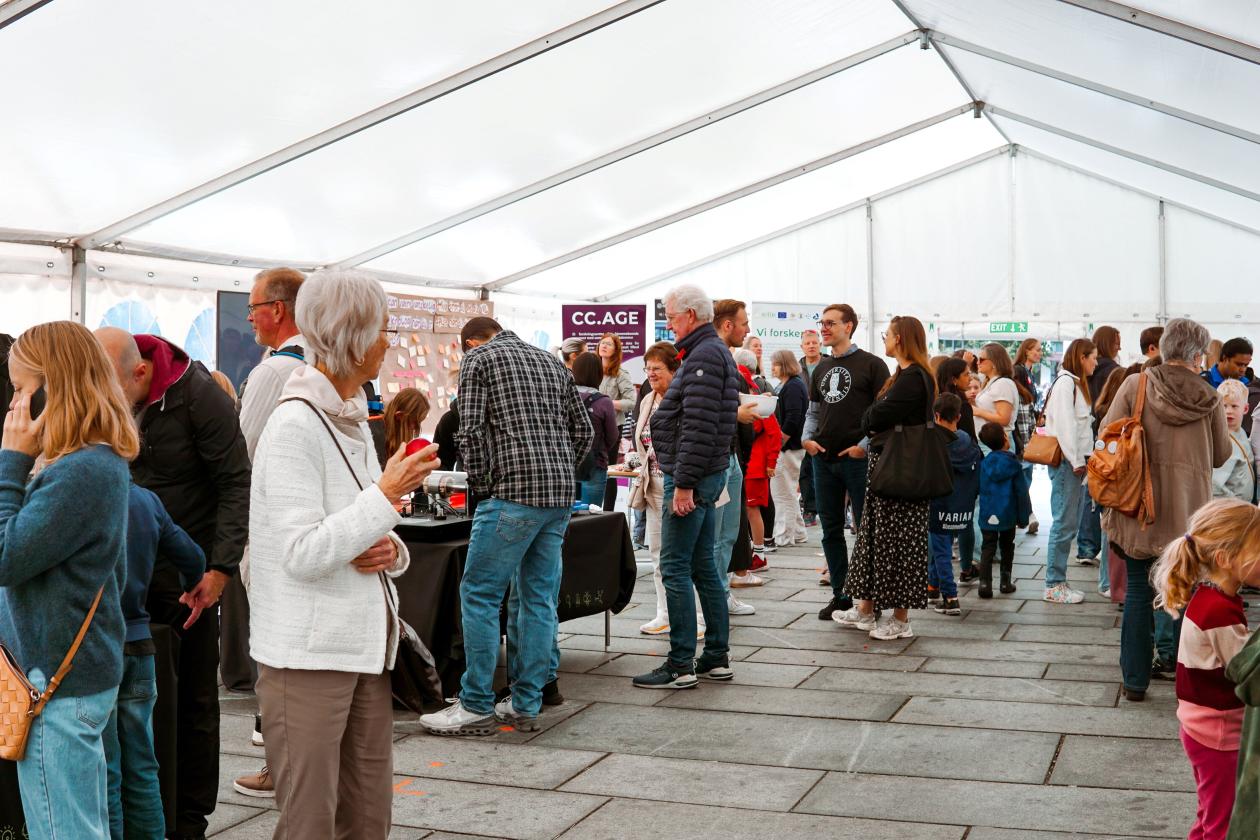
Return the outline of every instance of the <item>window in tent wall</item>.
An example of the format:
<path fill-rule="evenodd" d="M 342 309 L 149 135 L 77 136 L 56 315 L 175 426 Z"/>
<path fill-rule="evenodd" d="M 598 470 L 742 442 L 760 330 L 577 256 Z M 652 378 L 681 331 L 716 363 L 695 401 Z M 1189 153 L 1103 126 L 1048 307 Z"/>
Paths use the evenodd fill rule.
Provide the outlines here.
<path fill-rule="evenodd" d="M 216 295 L 215 290 L 152 285 L 99 278 L 89 278 L 87 290 L 86 325 L 91 329 L 108 325 L 120 327 L 134 333 L 148 333 L 158 335 L 185 350 L 194 359 L 214 370 L 216 359 L 214 333 L 215 329 Z"/>

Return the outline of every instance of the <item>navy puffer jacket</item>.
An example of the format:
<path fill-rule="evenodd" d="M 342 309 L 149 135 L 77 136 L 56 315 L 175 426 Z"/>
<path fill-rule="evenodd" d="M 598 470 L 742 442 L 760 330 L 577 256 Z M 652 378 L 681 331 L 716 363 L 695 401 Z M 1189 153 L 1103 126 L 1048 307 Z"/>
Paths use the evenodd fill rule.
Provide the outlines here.
<path fill-rule="evenodd" d="M 726 469 L 729 463 L 732 437 L 736 432 L 740 375 L 729 350 L 710 324 L 704 324 L 677 342 L 682 362 L 651 421 L 652 440 L 657 459 L 663 472 L 672 476 L 676 487 L 686 489 L 695 487 L 703 477 Z"/>

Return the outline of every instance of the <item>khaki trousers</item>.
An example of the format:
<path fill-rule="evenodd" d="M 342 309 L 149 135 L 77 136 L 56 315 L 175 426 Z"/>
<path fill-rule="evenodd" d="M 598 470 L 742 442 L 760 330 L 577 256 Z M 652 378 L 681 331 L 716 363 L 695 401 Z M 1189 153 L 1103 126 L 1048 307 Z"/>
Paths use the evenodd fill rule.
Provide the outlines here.
<path fill-rule="evenodd" d="M 388 838 L 391 823 L 393 718 L 389 675 L 271 668 L 260 664 L 257 691 L 263 722 L 267 761 L 276 784 L 276 796 L 281 815 L 273 837 L 277 840 L 372 840 Z"/>

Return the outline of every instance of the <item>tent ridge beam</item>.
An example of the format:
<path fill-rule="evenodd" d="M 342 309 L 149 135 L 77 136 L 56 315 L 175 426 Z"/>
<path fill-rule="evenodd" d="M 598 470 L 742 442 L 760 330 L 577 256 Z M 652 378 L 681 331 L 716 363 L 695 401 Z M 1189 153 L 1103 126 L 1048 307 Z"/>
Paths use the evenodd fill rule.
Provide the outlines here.
<path fill-rule="evenodd" d="M 674 277 L 732 255 L 863 207 L 869 202 L 875 202 L 1003 155 L 1009 154 L 1013 145 L 1004 145 L 920 177 L 793 224 L 724 249 L 665 272 L 616 290 L 593 297 L 591 302 L 607 302 Z"/>
<path fill-rule="evenodd" d="M 1215 178 L 1130 151 L 1078 133 L 1002 108 L 986 102 L 985 109 L 995 116 L 1004 118 L 1118 155 L 1192 180 L 1260 202 L 1260 194 Z"/>
<path fill-rule="evenodd" d="M 1260 144 L 1259 134 L 1126 91 L 1076 76 L 957 38 L 935 30 L 929 30 L 933 41 L 941 45 L 977 55 L 1074 86 L 1130 103 L 1253 143 Z"/>
<path fill-rule="evenodd" d="M 594 158 L 415 230 L 382 244 L 337 262 L 338 268 L 360 265 L 436 235 L 442 232 L 616 163 L 795 91 L 900 48 L 917 40 L 918 34 L 912 31 L 721 107 Z"/>
<path fill-rule="evenodd" d="M 75 244 L 85 248 L 96 248 L 128 232 L 194 203 L 249 180 L 432 101 L 659 4 L 665 0 L 623 0 L 623 2 L 419 89 L 407 95 L 267 155 L 124 218 L 94 232 L 77 238 Z"/>
<path fill-rule="evenodd" d="M 1058 0 L 1066 4 L 1147 29 L 1256 64 L 1260 64 L 1260 47 L 1237 41 L 1222 35 L 1109 0 Z"/>
<path fill-rule="evenodd" d="M 47 4 L 52 0 L 10 0 L 6 3 L 0 3 L 0 30 Z"/>
<path fill-rule="evenodd" d="M 486 288 L 496 291 L 531 276 L 702 213 L 885 144 L 973 111 L 974 103 L 968 102 L 880 136 L 846 148 L 821 158 L 802 164 L 695 205 L 584 246 L 559 256 L 484 284 Z"/>

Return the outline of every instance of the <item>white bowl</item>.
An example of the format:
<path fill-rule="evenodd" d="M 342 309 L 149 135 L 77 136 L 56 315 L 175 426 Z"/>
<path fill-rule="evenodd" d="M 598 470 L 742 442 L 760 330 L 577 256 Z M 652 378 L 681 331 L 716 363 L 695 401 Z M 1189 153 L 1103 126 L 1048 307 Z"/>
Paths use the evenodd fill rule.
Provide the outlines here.
<path fill-rule="evenodd" d="M 777 405 L 777 396 L 766 394 L 753 395 L 741 393 L 739 396 L 740 404 L 756 404 L 758 416 L 764 418 L 768 417 L 774 413 Z"/>

